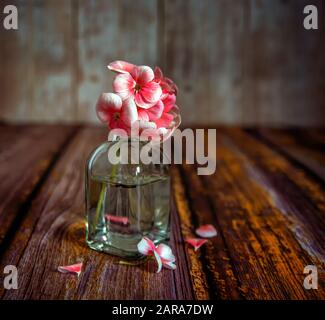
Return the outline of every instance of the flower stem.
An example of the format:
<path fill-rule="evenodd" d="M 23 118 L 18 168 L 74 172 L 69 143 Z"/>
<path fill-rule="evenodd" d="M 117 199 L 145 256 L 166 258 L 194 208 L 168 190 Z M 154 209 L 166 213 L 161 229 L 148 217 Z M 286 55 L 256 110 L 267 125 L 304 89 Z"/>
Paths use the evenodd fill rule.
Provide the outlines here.
<path fill-rule="evenodd" d="M 102 212 L 104 207 L 104 203 L 106 198 L 107 188 L 107 184 L 103 182 L 102 186 L 98 202 L 96 210 L 96 213 L 94 223 L 94 228 L 95 230 L 98 226 L 101 219 L 103 220 L 103 217 Z"/>

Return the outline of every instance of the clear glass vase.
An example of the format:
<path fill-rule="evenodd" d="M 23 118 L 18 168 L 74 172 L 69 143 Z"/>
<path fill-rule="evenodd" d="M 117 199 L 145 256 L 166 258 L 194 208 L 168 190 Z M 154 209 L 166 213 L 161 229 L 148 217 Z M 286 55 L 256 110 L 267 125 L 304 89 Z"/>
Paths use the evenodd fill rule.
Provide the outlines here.
<path fill-rule="evenodd" d="M 122 141 L 113 142 L 106 142 L 99 146 L 91 153 L 86 168 L 86 187 L 87 243 L 92 249 L 116 255 L 125 258 L 139 258 L 143 256 L 138 253 L 137 245 L 144 235 L 149 237 L 156 243 L 169 239 L 170 209 L 170 187 L 169 164 L 145 164 L 140 161 L 136 164 L 128 163 L 122 163 L 112 164 L 108 156 L 108 151 Z M 127 147 L 131 154 L 136 145 L 126 139 Z M 138 142 L 140 149 L 146 142 Z"/>

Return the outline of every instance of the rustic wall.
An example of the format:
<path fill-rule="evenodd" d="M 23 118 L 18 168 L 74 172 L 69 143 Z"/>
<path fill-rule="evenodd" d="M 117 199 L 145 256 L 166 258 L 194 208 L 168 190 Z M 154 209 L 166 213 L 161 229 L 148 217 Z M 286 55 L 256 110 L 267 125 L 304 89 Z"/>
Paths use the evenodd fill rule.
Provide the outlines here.
<path fill-rule="evenodd" d="M 320 0 L 312 1 L 319 9 L 319 31 L 306 31 L 303 27 L 303 7 L 311 2 L 306 0 L 131 0 L 1 0 L 0 5 L 1 13 L 5 4 L 16 4 L 19 12 L 19 31 L 6 31 L 0 24 L 0 84 L 1 88 L 0 119 L 14 122 L 37 121 L 66 122 L 95 121 L 94 104 L 100 92 L 110 90 L 112 75 L 106 68 L 107 63 L 115 59 L 124 59 L 138 64 L 161 65 L 167 74 L 178 83 L 180 90 L 179 102 L 184 124 L 203 123 L 292 125 L 325 125 L 325 33 L 325 3 Z"/>

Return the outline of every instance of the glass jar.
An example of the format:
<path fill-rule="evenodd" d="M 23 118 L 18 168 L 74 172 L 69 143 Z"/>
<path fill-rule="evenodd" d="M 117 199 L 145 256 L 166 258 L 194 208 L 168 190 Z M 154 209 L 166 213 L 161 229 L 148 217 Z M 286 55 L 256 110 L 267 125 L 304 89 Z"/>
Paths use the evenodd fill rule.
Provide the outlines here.
<path fill-rule="evenodd" d="M 135 163 L 120 163 L 114 164 L 109 159 L 108 153 L 112 148 L 127 144 L 127 149 L 131 155 L 138 143 L 139 150 L 148 142 L 133 141 L 129 140 L 123 141 L 116 141 L 106 142 L 97 147 L 90 155 L 86 168 L 86 199 L 87 229 L 86 240 L 90 248 L 126 258 L 139 258 L 143 256 L 138 253 L 137 245 L 144 235 L 149 237 L 156 243 L 169 239 L 170 209 L 170 186 L 169 165 L 161 163 L 157 164 L 153 163 L 145 164 L 140 159 Z"/>

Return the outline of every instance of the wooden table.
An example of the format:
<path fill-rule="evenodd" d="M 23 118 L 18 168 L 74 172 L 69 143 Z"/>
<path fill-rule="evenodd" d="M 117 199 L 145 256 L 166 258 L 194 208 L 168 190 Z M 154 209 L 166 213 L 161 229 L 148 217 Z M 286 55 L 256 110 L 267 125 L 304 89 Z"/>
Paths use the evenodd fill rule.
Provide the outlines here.
<path fill-rule="evenodd" d="M 219 128 L 217 135 L 217 171 L 211 176 L 198 176 L 194 165 L 175 166 L 172 170 L 173 190 L 177 212 L 172 214 L 172 235 L 170 243 L 177 258 L 177 271 L 165 270 L 156 275 L 153 260 L 137 266 L 123 265 L 118 258 L 90 250 L 85 243 L 84 210 L 84 168 L 86 158 L 92 149 L 106 138 L 106 129 L 94 127 L 51 125 L 30 125 L 14 126 L 0 125 L 0 298 L 6 299 L 324 299 L 325 221 L 325 157 L 324 153 L 325 131 L 313 129 L 306 130 L 296 129 L 288 130 Z M 192 236 L 196 227 L 206 223 L 214 223 L 219 233 L 196 253 L 184 243 L 184 239 Z M 4 276 L 3 267 L 9 264 L 18 266 L 18 290 L 5 290 L 2 286 Z M 318 269 L 318 290 L 307 290 L 303 288 L 304 268 L 308 265 L 316 265 Z M 83 271 L 79 278 L 74 275 L 64 275 L 56 271 L 56 267 L 83 261 Z"/>

